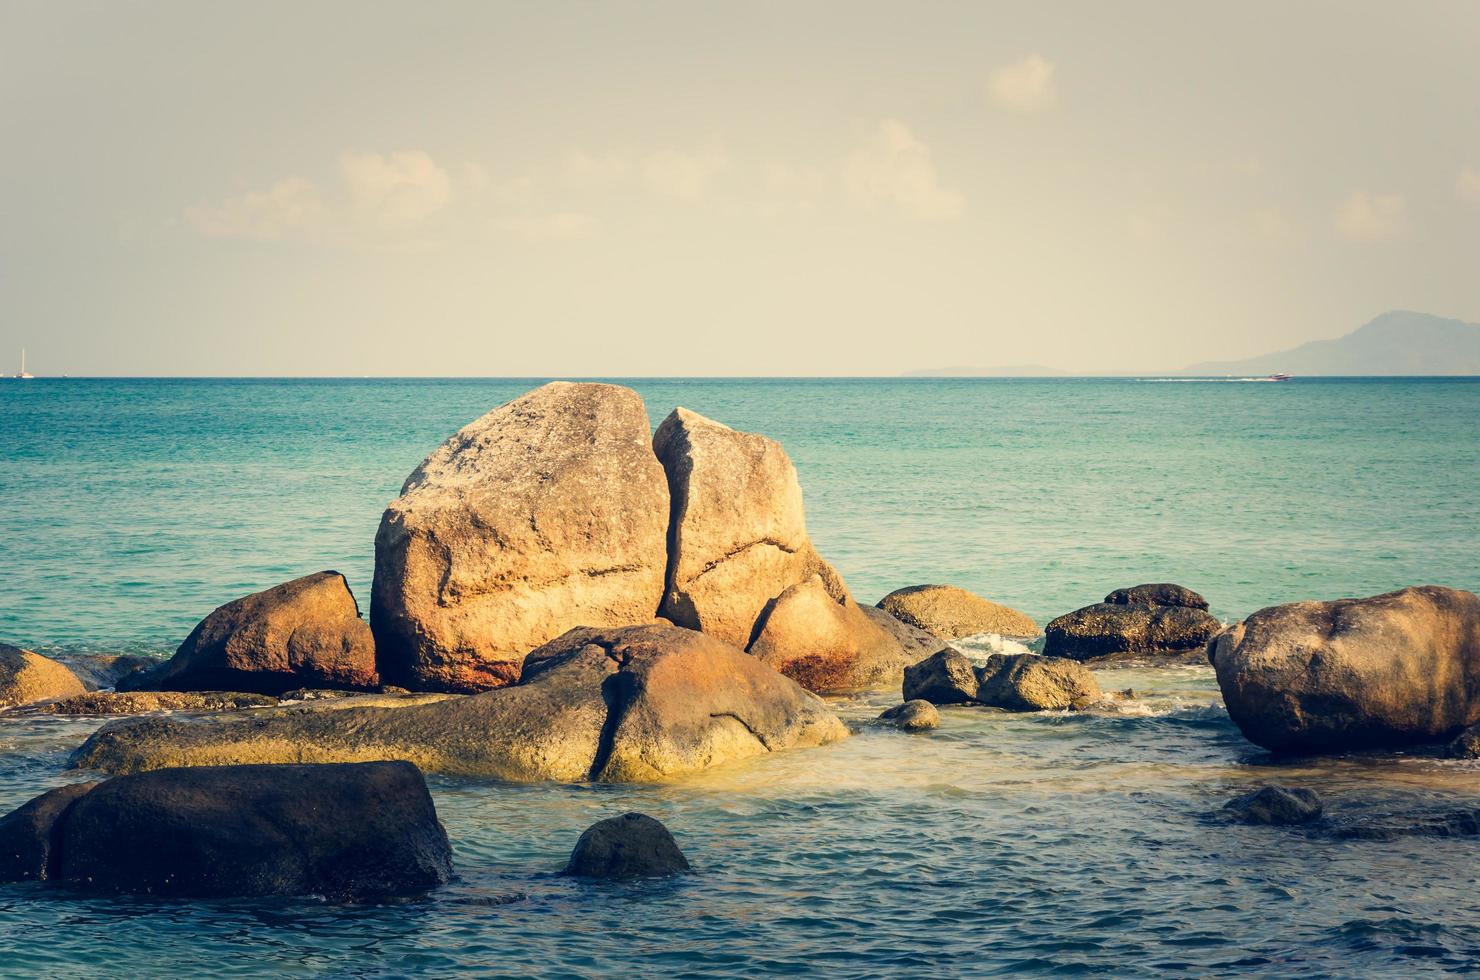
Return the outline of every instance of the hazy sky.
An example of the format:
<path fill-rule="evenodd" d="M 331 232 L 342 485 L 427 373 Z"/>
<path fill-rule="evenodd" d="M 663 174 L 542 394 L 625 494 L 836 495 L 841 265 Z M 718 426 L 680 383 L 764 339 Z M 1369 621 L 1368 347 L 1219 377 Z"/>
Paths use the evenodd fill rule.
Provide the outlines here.
<path fill-rule="evenodd" d="M 888 374 L 928 366 L 1042 363 L 1077 371 L 1169 369 L 1340 334 L 1393 307 L 1480 321 L 1480 3 L 818 3 L 573 3 L 102 2 L 0 0 L 0 363 L 7 372 L 24 343 L 36 374 L 408 374 L 421 375 Z"/>

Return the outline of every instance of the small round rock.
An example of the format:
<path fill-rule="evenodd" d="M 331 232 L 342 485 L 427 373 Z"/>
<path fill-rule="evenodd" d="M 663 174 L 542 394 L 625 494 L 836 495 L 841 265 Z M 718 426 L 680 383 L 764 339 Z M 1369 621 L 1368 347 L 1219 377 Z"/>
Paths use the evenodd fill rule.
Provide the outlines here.
<path fill-rule="evenodd" d="M 669 830 L 659 821 L 642 813 L 630 812 L 620 816 L 602 820 L 589 827 L 579 838 L 563 874 L 570 876 L 603 879 L 617 879 L 666 876 L 690 870 L 690 866 Z"/>
<path fill-rule="evenodd" d="M 939 728 L 940 718 L 937 708 L 931 702 L 921 699 L 914 699 L 888 709 L 878 716 L 879 722 L 904 731 L 914 732 Z"/>
<path fill-rule="evenodd" d="M 1279 825 L 1292 825 L 1306 823 L 1318 819 L 1324 810 L 1319 796 L 1313 790 L 1275 785 L 1268 785 L 1229 801 L 1224 807 L 1225 814 L 1235 821 L 1248 824 Z"/>

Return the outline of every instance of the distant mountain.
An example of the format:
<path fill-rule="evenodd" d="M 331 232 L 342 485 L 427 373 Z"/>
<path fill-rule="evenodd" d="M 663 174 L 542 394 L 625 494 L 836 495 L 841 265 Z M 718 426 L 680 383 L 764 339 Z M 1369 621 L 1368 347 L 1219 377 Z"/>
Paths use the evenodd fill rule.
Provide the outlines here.
<path fill-rule="evenodd" d="M 1036 364 L 990 367 L 947 367 L 916 370 L 903 373 L 905 377 L 1045 377 L 1066 376 L 1067 372 Z"/>
<path fill-rule="evenodd" d="M 1480 375 L 1480 325 L 1408 311 L 1387 312 L 1341 338 L 1309 342 L 1285 351 L 1242 360 L 1198 363 L 1179 373 L 1195 375 L 1260 375 L 1278 372 L 1300 375 L 1356 376 L 1365 375 Z"/>

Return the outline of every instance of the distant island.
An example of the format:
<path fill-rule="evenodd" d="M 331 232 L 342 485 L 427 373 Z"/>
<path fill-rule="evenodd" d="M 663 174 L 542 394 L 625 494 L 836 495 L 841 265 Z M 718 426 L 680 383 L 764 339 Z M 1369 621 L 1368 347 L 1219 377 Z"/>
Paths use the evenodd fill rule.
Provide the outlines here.
<path fill-rule="evenodd" d="M 1290 374 L 1308 376 L 1431 376 L 1480 375 L 1480 324 L 1410 311 L 1388 311 L 1344 336 L 1335 339 L 1311 341 L 1283 351 L 1240 360 L 1200 362 L 1179 370 L 1155 372 L 1147 370 L 1098 372 L 1105 376 L 1202 376 Z M 904 372 L 904 377 L 1064 377 L 1074 373 L 1041 365 L 1031 364 L 996 367 L 945 367 Z"/>

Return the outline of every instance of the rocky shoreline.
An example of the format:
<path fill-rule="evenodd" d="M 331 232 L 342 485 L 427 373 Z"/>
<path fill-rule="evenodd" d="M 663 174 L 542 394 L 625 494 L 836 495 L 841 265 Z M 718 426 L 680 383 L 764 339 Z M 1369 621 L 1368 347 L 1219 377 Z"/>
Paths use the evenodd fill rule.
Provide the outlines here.
<path fill-rule="evenodd" d="M 129 716 L 103 725 L 73 755 L 71 766 L 115 775 L 47 793 L 0 820 L 1 881 L 42 879 L 160 895 L 321 894 L 352 902 L 426 892 L 454 874 L 421 772 L 510 781 L 660 782 L 780 751 L 813 750 L 851 735 L 826 697 L 898 689 L 903 702 L 877 721 L 905 732 L 930 732 L 942 724 L 937 704 L 1020 712 L 1082 712 L 1135 699 L 1134 691 L 1104 692 L 1093 669 L 1129 663 L 1211 663 L 1230 716 L 1250 742 L 1279 754 L 1434 748 L 1458 759 L 1480 756 L 1480 598 L 1459 590 L 1424 585 L 1374 597 L 1268 607 L 1231 626 L 1217 621 L 1203 596 L 1170 582 L 1123 587 L 1046 625 L 952 585 L 910 585 L 864 607 L 808 538 L 797 471 L 779 444 L 677 407 L 652 434 L 641 398 L 621 386 L 552 382 L 494 410 L 456 433 L 413 472 L 380 522 L 368 624 L 344 576 L 324 570 L 232 601 L 207 615 L 165 664 L 118 658 L 66 663 L 0 644 L 0 708 L 20 715 Z M 637 813 L 591 828 L 569 864 L 603 877 L 688 870 L 668 830 Z M 196 847 L 223 869 L 207 883 L 196 870 L 127 862 L 107 867 L 93 841 L 116 829 L 147 854 L 164 826 L 206 835 Z M 288 869 L 253 864 L 267 846 L 236 825 L 204 815 L 229 812 L 295 842 L 323 839 L 322 861 Z M 1310 824 L 1300 787 L 1275 787 L 1234 807 L 1243 823 Z M 1029 642 L 1043 651 L 969 658 L 958 641 L 985 633 Z M 1468 833 L 1474 819 L 1451 814 L 1418 821 L 1450 835 Z M 375 797 L 377 820 L 410 813 L 400 831 L 361 822 L 365 799 Z M 373 856 L 382 876 L 367 884 L 352 868 Z M 1382 828 L 1339 834 L 1373 840 Z"/>

